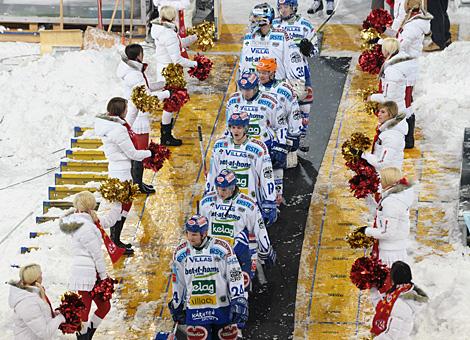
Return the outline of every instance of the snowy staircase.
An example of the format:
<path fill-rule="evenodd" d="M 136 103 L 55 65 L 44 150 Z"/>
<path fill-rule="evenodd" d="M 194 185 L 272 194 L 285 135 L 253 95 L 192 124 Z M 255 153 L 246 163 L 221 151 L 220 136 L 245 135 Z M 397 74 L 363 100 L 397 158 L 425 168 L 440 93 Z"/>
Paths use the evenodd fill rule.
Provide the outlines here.
<path fill-rule="evenodd" d="M 36 223 L 42 223 L 56 219 L 63 213 L 61 212 L 73 206 L 72 200 L 73 195 L 85 190 L 95 192 L 99 186 L 100 182 L 107 178 L 107 168 L 108 164 L 103 151 L 99 149 L 102 145 L 102 141 L 98 138 L 89 135 L 92 128 L 78 127 L 74 127 L 74 136 L 71 140 L 70 149 L 65 151 L 66 158 L 60 162 L 60 171 L 55 174 L 55 185 L 48 188 L 48 199 L 43 202 L 43 216 L 36 216 Z"/>

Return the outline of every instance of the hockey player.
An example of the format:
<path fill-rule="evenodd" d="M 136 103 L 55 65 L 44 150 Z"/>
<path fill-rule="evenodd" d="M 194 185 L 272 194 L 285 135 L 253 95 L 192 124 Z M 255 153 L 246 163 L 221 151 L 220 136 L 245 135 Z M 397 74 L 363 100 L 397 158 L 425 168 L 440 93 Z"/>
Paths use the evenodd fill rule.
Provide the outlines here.
<path fill-rule="evenodd" d="M 299 79 L 305 81 L 304 66 L 304 62 L 301 54 L 297 46 L 284 30 L 273 28 L 271 24 L 274 18 L 274 10 L 268 3 L 264 3 L 255 6 L 250 17 L 251 25 L 251 32 L 245 35 L 240 60 L 239 70 L 241 74 L 245 72 L 255 72 L 256 64 L 260 59 L 268 57 L 276 59 L 278 64 L 277 74 L 276 75 L 278 79 L 285 79 L 294 80 Z"/>
<path fill-rule="evenodd" d="M 248 131 L 250 120 L 247 113 L 233 113 L 228 120 L 230 135 L 220 139 L 215 142 L 212 154 L 211 161 L 210 170 L 207 177 L 206 188 L 206 192 L 213 191 L 214 187 L 215 179 L 223 169 L 228 169 L 233 171 L 237 178 L 237 184 L 241 192 L 253 199 L 255 199 L 260 207 L 262 215 L 267 225 L 271 225 L 277 219 L 276 196 L 271 160 L 266 145 L 262 142 L 248 137 Z"/>
<path fill-rule="evenodd" d="M 304 125 L 303 137 L 305 136 L 308 126 L 310 111 L 310 106 L 313 100 L 313 93 L 310 68 L 306 58 L 318 55 L 319 50 L 316 32 L 312 24 L 306 19 L 297 14 L 298 0 L 278 0 L 277 5 L 279 17 L 273 20 L 273 27 L 285 30 L 298 46 L 303 56 L 305 68 L 305 85 L 297 80 L 291 82 L 298 97 Z M 309 147 L 302 142 L 301 150 L 307 152 Z"/>
<path fill-rule="evenodd" d="M 200 214 L 208 218 L 209 224 L 209 235 L 215 237 L 220 238 L 228 242 L 233 248 L 245 277 L 245 286 L 246 288 L 256 272 L 256 265 L 258 256 L 263 263 L 274 264 L 276 258 L 276 254 L 271 245 L 265 225 L 257 204 L 251 198 L 240 192 L 236 184 L 237 180 L 234 171 L 223 169 L 214 180 L 216 191 L 207 193 L 202 199 L 200 205 Z"/>
<path fill-rule="evenodd" d="M 256 67 L 258 72 L 261 85 L 260 84 L 260 89 L 274 95 L 280 104 L 280 108 L 278 116 L 278 124 L 281 125 L 286 132 L 286 141 L 290 151 L 287 160 L 287 168 L 294 167 L 297 165 L 297 156 L 296 151 L 299 144 L 299 138 L 302 132 L 302 124 L 301 113 L 296 96 L 289 84 L 285 81 L 277 80 L 275 77 L 277 66 L 276 60 L 273 58 L 263 58 L 258 63 Z"/>
<path fill-rule="evenodd" d="M 226 241 L 208 236 L 208 221 L 204 216 L 194 215 L 186 223 L 185 227 L 187 240 L 181 243 L 174 252 L 172 268 L 172 298 L 168 305 L 174 322 L 187 325 L 187 340 L 206 339 L 236 339 L 238 332 L 236 324 L 246 322 L 248 318 L 248 304 L 245 294 L 243 283 L 243 276 L 237 259 L 231 247 Z"/>
<path fill-rule="evenodd" d="M 250 123 L 248 131 L 248 135 L 253 138 L 263 141 L 268 148 L 272 163 L 275 179 L 277 196 L 276 200 L 279 205 L 282 201 L 282 192 L 283 172 L 282 170 L 285 166 L 288 149 L 286 139 L 288 130 L 279 124 L 281 109 L 280 102 L 276 99 L 274 95 L 259 90 L 259 79 L 257 75 L 253 73 L 244 73 L 241 77 L 238 82 L 239 91 L 232 95 L 227 104 L 226 114 L 228 120 L 234 112 L 245 112 L 249 115 Z"/>

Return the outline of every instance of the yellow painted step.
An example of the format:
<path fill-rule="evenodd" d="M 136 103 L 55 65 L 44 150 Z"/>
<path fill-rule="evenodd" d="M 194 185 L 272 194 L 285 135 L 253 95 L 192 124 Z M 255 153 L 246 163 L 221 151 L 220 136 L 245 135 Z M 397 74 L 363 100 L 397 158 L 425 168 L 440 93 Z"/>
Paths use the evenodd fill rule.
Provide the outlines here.
<path fill-rule="evenodd" d="M 98 182 L 107 179 L 108 177 L 107 173 L 76 173 L 67 172 L 63 173 L 55 173 L 55 184 L 58 185 L 70 184 L 77 185 L 82 185 L 91 182 Z"/>
<path fill-rule="evenodd" d="M 71 141 L 71 148 L 93 149 L 97 149 L 103 145 L 101 139 L 95 138 L 72 138 Z"/>
<path fill-rule="evenodd" d="M 74 195 L 82 191 L 87 191 L 94 192 L 98 189 L 94 187 L 77 186 L 59 185 L 55 185 L 57 186 L 52 186 L 48 188 L 48 194 L 49 200 L 59 200 L 69 196 Z"/>
<path fill-rule="evenodd" d="M 108 161 L 95 161 L 73 160 L 68 160 L 66 161 L 61 161 L 60 168 L 61 172 L 104 172 L 108 170 Z"/>
<path fill-rule="evenodd" d="M 74 127 L 74 137 L 78 137 L 82 136 L 85 132 L 93 129 L 92 127 Z"/>
<path fill-rule="evenodd" d="M 94 149 L 74 149 L 72 150 L 66 150 L 66 157 L 70 159 L 81 160 L 106 160 L 106 158 L 103 151 Z"/>

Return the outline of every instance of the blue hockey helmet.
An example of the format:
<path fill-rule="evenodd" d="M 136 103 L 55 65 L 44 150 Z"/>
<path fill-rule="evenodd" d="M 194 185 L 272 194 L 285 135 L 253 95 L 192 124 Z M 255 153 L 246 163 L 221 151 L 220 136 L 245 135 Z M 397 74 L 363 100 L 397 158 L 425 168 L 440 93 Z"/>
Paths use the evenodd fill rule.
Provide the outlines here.
<path fill-rule="evenodd" d="M 198 214 L 194 214 L 190 219 L 189 218 L 185 225 L 185 230 L 191 232 L 203 234 L 203 233 L 207 232 L 208 228 L 208 221 L 206 217 Z"/>
<path fill-rule="evenodd" d="M 296 0 L 277 0 L 277 7 L 279 11 L 280 5 L 287 5 L 292 7 L 293 13 L 296 13 L 297 11 L 298 5 L 298 1 Z M 289 19 L 294 15 L 291 15 L 287 17 L 283 17 L 281 16 L 282 19 Z"/>
<path fill-rule="evenodd" d="M 259 85 L 259 78 L 257 74 L 256 73 L 244 72 L 241 76 L 237 83 L 239 88 L 239 89 L 248 90 L 254 89 L 258 87 Z"/>
<path fill-rule="evenodd" d="M 269 24 L 271 24 L 275 16 L 274 10 L 267 2 L 260 4 L 256 5 L 252 10 L 250 18 L 251 26 L 251 31 L 254 32 L 260 27 Z"/>
<path fill-rule="evenodd" d="M 233 113 L 232 113 L 228 120 L 228 126 L 242 126 L 246 128 L 247 129 L 248 128 L 250 119 L 248 113 L 244 112 L 235 112 Z"/>
<path fill-rule="evenodd" d="M 228 188 L 236 185 L 237 181 L 236 174 L 232 171 L 227 169 L 223 169 L 215 179 L 215 186 L 221 188 Z"/>

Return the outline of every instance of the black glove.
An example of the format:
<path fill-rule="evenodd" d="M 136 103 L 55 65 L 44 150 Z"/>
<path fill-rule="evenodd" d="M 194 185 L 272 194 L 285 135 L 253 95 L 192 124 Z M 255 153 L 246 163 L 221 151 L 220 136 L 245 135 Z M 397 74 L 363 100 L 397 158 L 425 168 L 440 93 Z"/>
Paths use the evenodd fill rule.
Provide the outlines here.
<path fill-rule="evenodd" d="M 149 149 L 150 152 L 151 150 L 151 158 L 153 159 L 155 156 L 155 151 L 153 149 Z"/>
<path fill-rule="evenodd" d="M 184 304 L 182 303 L 176 308 L 173 307 L 173 304 L 171 300 L 168 304 L 169 310 L 170 308 L 170 313 L 174 321 L 180 324 L 185 324 L 186 322 L 186 313 L 184 309 Z"/>
<path fill-rule="evenodd" d="M 313 44 L 307 39 L 305 38 L 303 39 L 302 39 L 299 45 L 299 48 L 301 52 L 304 56 L 309 57 L 313 56 L 314 48 Z"/>
<path fill-rule="evenodd" d="M 357 229 L 357 232 L 364 234 L 365 234 L 365 229 L 366 231 L 367 226 L 363 226 L 363 227 Z"/>

